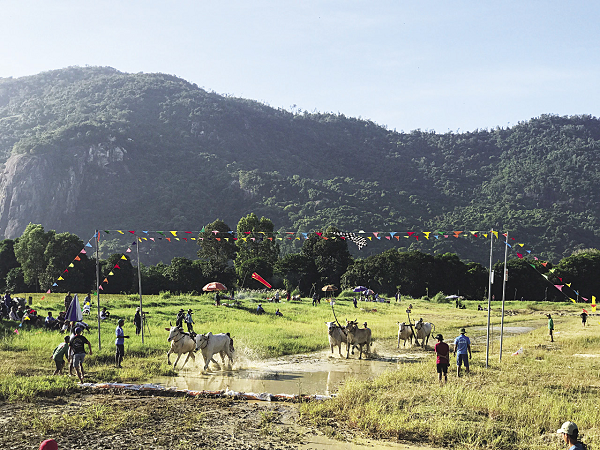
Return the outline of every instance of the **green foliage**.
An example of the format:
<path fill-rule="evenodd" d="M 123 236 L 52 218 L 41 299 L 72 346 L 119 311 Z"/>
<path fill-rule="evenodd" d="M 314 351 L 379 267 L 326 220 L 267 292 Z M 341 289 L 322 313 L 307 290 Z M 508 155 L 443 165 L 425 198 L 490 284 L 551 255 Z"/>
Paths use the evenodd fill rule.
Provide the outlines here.
<path fill-rule="evenodd" d="M 27 227 L 23 234 L 16 242 L 14 248 L 15 255 L 23 271 L 24 281 L 27 285 L 33 285 L 37 290 L 40 286 L 40 282 L 47 267 L 46 250 L 49 242 L 53 239 L 55 232 L 53 231 L 45 232 L 43 226 L 30 223 Z"/>
<path fill-rule="evenodd" d="M 380 231 L 487 230 L 493 225 L 526 242 L 541 257 L 556 261 L 575 250 L 595 246 L 600 229 L 595 189 L 600 180 L 600 120 L 588 115 L 564 117 L 544 115 L 508 128 L 439 134 L 427 131 L 395 132 L 369 121 L 323 112 L 295 114 L 248 100 L 209 93 L 177 77 L 163 74 L 125 74 L 106 67 L 72 67 L 28 77 L 0 80 L 0 164 L 12 154 L 44 156 L 57 163 L 43 171 L 52 180 L 68 180 L 72 169 L 90 149 L 106 155 L 122 151 L 122 160 L 98 161 L 85 169 L 85 179 L 75 213 L 57 217 L 58 229 L 85 236 L 96 222 L 114 230 L 127 216 L 130 228 L 192 230 L 218 216 L 230 224 L 254 210 L 257 216 L 269 217 L 280 231 L 311 231 L 334 226 L 339 229 Z M 407 249 L 436 254 L 454 252 L 462 259 L 486 263 L 487 248 L 455 241 L 423 239 L 409 242 Z M 373 239 L 360 256 L 375 255 L 389 249 L 390 241 Z M 282 253 L 298 253 L 297 241 L 282 241 Z M 119 198 L 109 209 L 95 207 L 107 198 Z M 153 262 L 168 261 L 181 254 L 170 254 Z M 28 281 L 31 270 L 24 268 Z M 207 240 L 200 247 L 209 248 Z"/>

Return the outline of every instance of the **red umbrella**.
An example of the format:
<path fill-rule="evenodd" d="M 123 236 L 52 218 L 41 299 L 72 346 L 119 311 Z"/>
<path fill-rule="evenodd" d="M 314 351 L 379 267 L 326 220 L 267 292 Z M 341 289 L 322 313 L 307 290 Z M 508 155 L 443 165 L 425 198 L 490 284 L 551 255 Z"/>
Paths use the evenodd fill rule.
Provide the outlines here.
<path fill-rule="evenodd" d="M 205 291 L 226 291 L 227 287 L 223 284 L 219 282 L 210 282 L 202 288 L 204 292 Z"/>

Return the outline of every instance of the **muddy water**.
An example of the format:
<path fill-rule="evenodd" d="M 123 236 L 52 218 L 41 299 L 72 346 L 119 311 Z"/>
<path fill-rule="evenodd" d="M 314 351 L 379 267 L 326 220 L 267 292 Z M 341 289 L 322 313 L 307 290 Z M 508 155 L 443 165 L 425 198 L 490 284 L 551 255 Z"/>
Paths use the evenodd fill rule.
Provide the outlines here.
<path fill-rule="evenodd" d="M 223 366 L 219 369 L 211 363 L 209 372 L 202 373 L 202 356 L 197 354 L 196 365 L 190 364 L 180 371 L 178 377 L 164 377 L 150 380 L 154 383 L 190 390 L 221 390 L 228 389 L 239 392 L 282 394 L 327 395 L 335 394 L 343 383 L 350 378 L 362 380 L 373 378 L 389 370 L 396 370 L 398 365 L 416 361 L 432 356 L 432 345 L 431 341 L 424 352 L 417 347 L 396 349 L 395 342 L 379 342 L 375 343 L 372 354 L 368 359 L 358 360 L 357 354 L 347 359 L 337 353 L 331 354 L 330 350 L 307 354 L 301 354 L 272 359 L 255 361 L 244 355 L 243 351 L 236 355 L 236 359 L 233 369 Z M 536 326 L 504 326 L 505 336 L 525 333 L 533 330 Z M 485 342 L 486 327 L 470 328 L 468 334 L 474 342 Z M 500 327 L 491 328 L 492 351 L 499 342 Z M 221 357 L 215 356 L 218 362 Z"/>
<path fill-rule="evenodd" d="M 253 361 L 241 355 L 231 370 L 224 366 L 221 371 L 211 364 L 211 371 L 201 373 L 201 357 L 197 359 L 196 366 L 185 367 L 177 377 L 165 377 L 152 380 L 152 382 L 167 386 L 174 386 L 181 389 L 196 390 L 217 390 L 228 389 L 240 392 L 246 392 L 280 394 L 330 395 L 336 393 L 340 386 L 349 378 L 364 380 L 375 377 L 389 370 L 395 370 L 399 364 L 418 360 L 426 356 L 425 352 L 411 350 L 410 353 L 375 353 L 368 359 L 358 360 L 356 355 L 348 359 L 326 351 L 309 354 L 303 354 L 258 361 Z"/>

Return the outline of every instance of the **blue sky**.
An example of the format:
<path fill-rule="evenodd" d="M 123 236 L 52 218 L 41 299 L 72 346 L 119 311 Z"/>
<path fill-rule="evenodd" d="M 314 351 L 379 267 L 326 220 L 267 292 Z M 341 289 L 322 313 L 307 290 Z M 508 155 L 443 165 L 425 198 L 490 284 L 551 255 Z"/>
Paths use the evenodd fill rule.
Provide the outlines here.
<path fill-rule="evenodd" d="M 592 1 L 569 2 L 528 0 L 496 2 L 304 0 L 300 2 L 267 0 L 239 1 L 147 1 L 0 0 L 3 21 L 0 30 L 0 77 L 17 77 L 75 65 L 110 66 L 125 72 L 161 72 L 176 75 L 210 91 L 257 100 L 275 107 L 337 113 L 368 119 L 392 129 L 409 131 L 417 128 L 442 132 L 511 125 L 547 113 L 562 115 L 588 114 L 600 116 L 600 3 Z"/>

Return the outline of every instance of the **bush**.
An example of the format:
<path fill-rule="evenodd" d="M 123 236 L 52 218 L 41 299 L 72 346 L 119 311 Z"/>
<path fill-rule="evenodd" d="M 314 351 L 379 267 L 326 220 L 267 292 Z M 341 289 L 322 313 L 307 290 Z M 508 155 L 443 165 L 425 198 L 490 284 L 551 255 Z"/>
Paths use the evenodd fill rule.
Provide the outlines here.
<path fill-rule="evenodd" d="M 450 303 L 451 301 L 451 299 L 447 299 L 445 294 L 443 292 L 439 292 L 430 300 L 436 303 Z"/>

